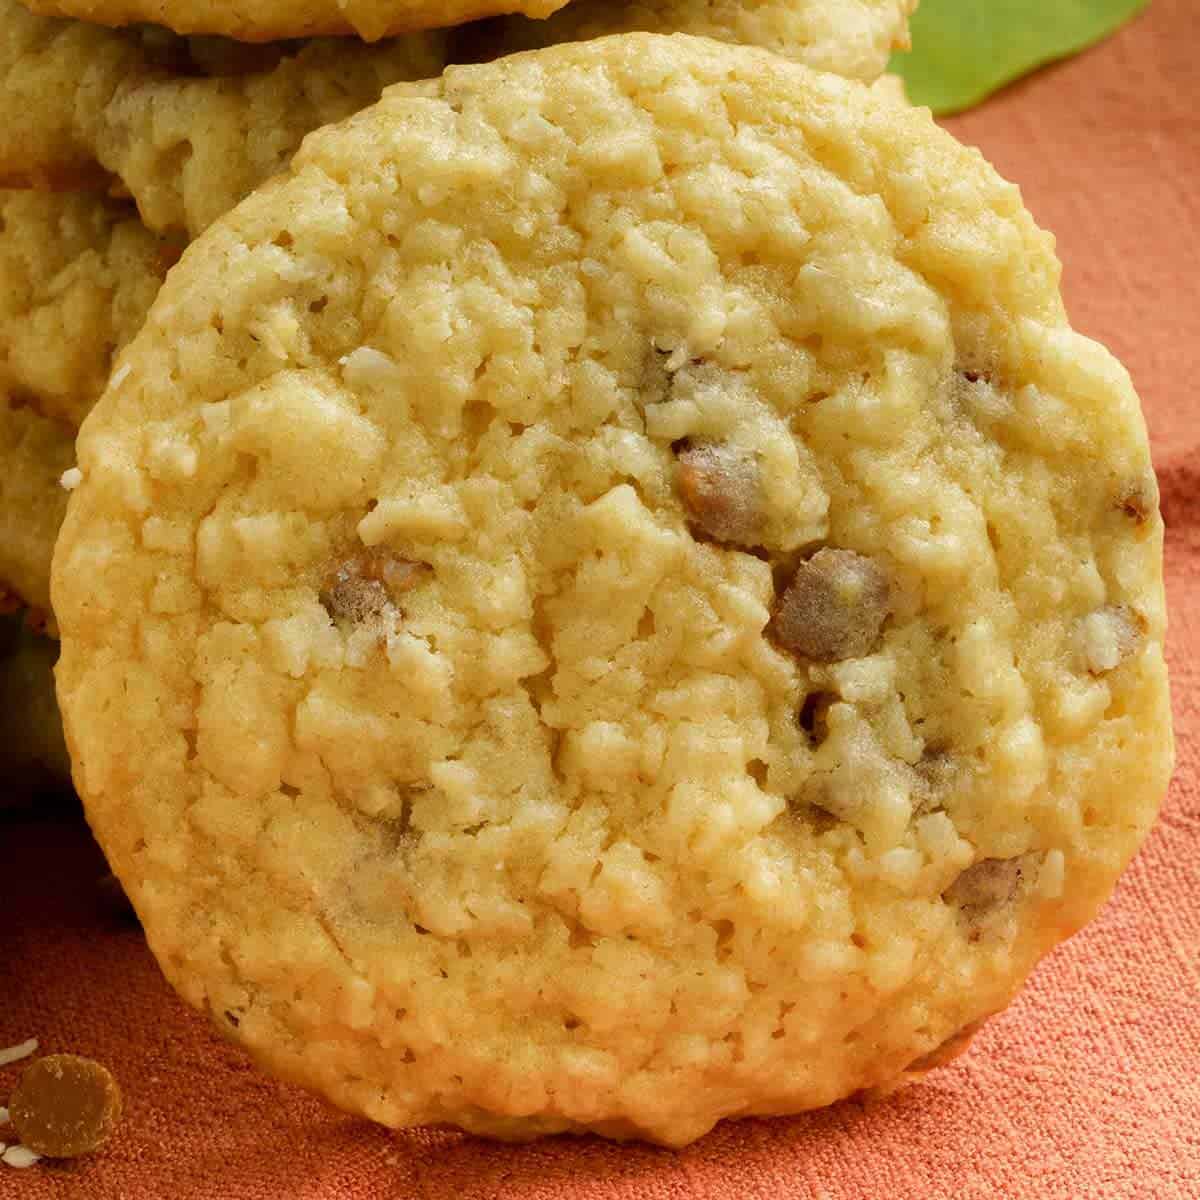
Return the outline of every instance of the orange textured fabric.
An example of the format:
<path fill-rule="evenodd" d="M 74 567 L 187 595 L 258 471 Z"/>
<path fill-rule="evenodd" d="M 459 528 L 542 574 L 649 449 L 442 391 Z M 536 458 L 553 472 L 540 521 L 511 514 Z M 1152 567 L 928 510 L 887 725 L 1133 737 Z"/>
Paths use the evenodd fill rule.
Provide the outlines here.
<path fill-rule="evenodd" d="M 1170 647 L 1180 764 L 1161 821 L 1101 918 L 1043 964 L 1013 1008 L 988 1024 L 966 1056 L 885 1102 L 865 1107 L 852 1101 L 800 1118 L 725 1123 L 684 1153 L 565 1137 L 513 1148 L 442 1130 L 394 1134 L 346 1117 L 296 1090 L 265 1079 L 168 991 L 136 930 L 99 914 L 93 880 L 104 867 L 82 829 L 65 821 L 0 825 L 0 1047 L 36 1035 L 45 1049 L 95 1055 L 114 1070 L 127 1092 L 127 1114 L 111 1146 L 90 1159 L 20 1171 L 0 1166 L 0 1197 L 106 1200 L 320 1200 L 673 1198 L 851 1200 L 1024 1200 L 1194 1200 L 1200 1196 L 1200 756 L 1194 738 L 1200 727 L 1200 397 L 1200 90 L 1193 0 L 1154 0 L 1145 16 L 1105 45 L 1016 87 L 951 126 L 1021 184 L 1034 214 L 1058 234 L 1068 300 L 1077 326 L 1108 343 L 1130 366 L 1145 402 L 1162 486 L 1172 624 Z M 0 1067 L 0 1103 L 20 1073 Z"/>

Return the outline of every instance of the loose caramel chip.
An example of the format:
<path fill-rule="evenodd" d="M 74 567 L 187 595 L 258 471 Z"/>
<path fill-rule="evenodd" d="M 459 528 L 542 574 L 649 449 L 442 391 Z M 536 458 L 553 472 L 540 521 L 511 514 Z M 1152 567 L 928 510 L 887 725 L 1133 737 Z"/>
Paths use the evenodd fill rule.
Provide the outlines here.
<path fill-rule="evenodd" d="M 751 454 L 725 444 L 700 443 L 684 447 L 678 453 L 677 479 L 682 498 L 691 520 L 701 531 L 717 541 L 743 545 L 754 545 L 762 527 L 761 487 L 757 463 Z"/>
<path fill-rule="evenodd" d="M 800 565 L 780 604 L 773 620 L 774 635 L 783 646 L 801 656 L 815 661 L 826 662 L 864 656 L 874 648 L 890 608 L 890 591 L 887 576 L 876 561 L 849 550 L 825 548 Z"/>
<path fill-rule="evenodd" d="M 9 1101 L 10 1121 L 20 1137 L 22 1144 L 39 1155 L 55 1158 L 75 1157 L 94 1151 L 109 1139 L 122 1113 L 122 1097 L 115 1079 L 105 1067 L 91 1059 L 68 1054 L 42 1057 L 26 1069 Z"/>

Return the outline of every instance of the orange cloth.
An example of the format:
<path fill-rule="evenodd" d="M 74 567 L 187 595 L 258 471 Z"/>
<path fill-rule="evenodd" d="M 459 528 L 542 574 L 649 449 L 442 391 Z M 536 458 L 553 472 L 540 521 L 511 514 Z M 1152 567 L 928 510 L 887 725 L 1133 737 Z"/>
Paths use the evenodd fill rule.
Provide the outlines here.
<path fill-rule="evenodd" d="M 106 1200 L 321 1200 L 675 1198 L 850 1200 L 1059 1200 L 1194 1200 L 1200 1196 L 1200 763 L 1196 746 L 1200 615 L 1200 433 L 1200 75 L 1193 0 L 1155 0 L 1146 15 L 1100 48 L 1023 83 L 952 125 L 1023 186 L 1027 202 L 1043 224 L 1058 232 L 1068 299 L 1077 326 L 1108 343 L 1130 366 L 1145 402 L 1162 484 L 1172 620 L 1170 646 L 1180 763 L 1161 821 L 1101 918 L 1043 964 L 1013 1008 L 988 1024 L 966 1056 L 887 1101 L 868 1107 L 852 1102 L 792 1119 L 727 1122 L 684 1153 L 564 1137 L 516 1148 L 439 1130 L 394 1134 L 348 1117 L 259 1074 L 167 989 L 137 932 L 98 915 L 93 881 L 102 863 L 80 828 L 64 822 L 0 824 L 0 1047 L 37 1035 L 44 1050 L 92 1054 L 115 1070 L 127 1094 L 127 1114 L 110 1148 L 87 1160 L 21 1172 L 0 1166 L 0 1197 Z M 0 1067 L 0 1104 L 20 1072 Z"/>

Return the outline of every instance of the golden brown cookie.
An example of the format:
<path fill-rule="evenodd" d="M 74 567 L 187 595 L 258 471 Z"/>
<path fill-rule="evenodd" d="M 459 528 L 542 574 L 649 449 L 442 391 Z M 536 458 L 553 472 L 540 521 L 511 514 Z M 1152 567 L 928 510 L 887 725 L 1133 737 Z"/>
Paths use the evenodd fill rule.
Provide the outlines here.
<path fill-rule="evenodd" d="M 0 342 L 0 386 L 10 394 L 29 395 L 40 412 L 77 426 L 106 384 L 114 355 L 136 333 L 167 271 L 182 250 L 182 240 L 155 237 L 142 226 L 131 206 L 88 194 L 0 191 Z"/>
<path fill-rule="evenodd" d="M 145 224 L 156 232 L 195 234 L 267 178 L 285 166 L 306 132 L 342 118 L 375 101 L 386 84 L 436 75 L 446 62 L 443 33 L 420 34 L 368 46 L 350 39 L 328 39 L 256 48 L 214 39 L 186 39 L 147 29 L 117 30 L 32 15 L 13 0 L 0 0 L 0 182 L 16 186 L 31 183 L 76 187 L 108 172 L 136 201 Z"/>
<path fill-rule="evenodd" d="M 1162 532 L 1142 413 L 1124 369 L 1066 323 L 1051 240 L 979 154 L 880 92 L 758 51 L 697 38 L 630 34 L 537 51 L 390 90 L 374 108 L 308 138 L 288 173 L 248 199 L 185 251 L 79 438 L 81 476 L 55 556 L 53 596 L 63 635 L 59 690 L 87 814 L 172 984 L 273 1070 L 390 1126 L 445 1121 L 511 1138 L 570 1128 L 684 1144 L 724 1116 L 799 1111 L 902 1078 L 974 1021 L 1004 1007 L 1038 959 L 1095 914 L 1155 817 L 1173 756 L 1163 646 Z"/>

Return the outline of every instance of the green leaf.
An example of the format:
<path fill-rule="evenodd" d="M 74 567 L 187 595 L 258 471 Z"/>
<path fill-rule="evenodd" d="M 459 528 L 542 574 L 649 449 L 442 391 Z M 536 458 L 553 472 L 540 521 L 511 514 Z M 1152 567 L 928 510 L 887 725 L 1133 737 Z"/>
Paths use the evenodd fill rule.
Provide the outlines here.
<path fill-rule="evenodd" d="M 1144 8 L 1149 0 L 923 0 L 911 22 L 913 50 L 894 56 L 890 69 L 903 77 L 911 102 L 930 106 L 937 115 L 952 114 L 978 103 L 995 91 L 1036 68 L 1078 52 L 1103 39 Z"/>

